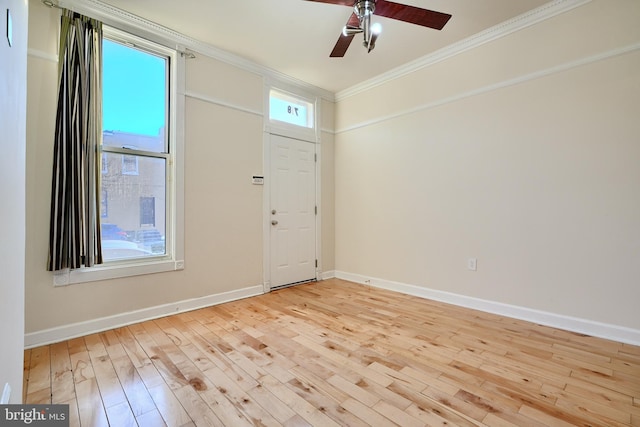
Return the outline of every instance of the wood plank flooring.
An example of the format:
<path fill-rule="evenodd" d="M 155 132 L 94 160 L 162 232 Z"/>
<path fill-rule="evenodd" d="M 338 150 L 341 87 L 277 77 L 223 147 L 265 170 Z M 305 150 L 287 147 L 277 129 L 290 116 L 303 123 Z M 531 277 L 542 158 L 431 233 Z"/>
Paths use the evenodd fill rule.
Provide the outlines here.
<path fill-rule="evenodd" d="M 24 398 L 25 403 L 69 403 L 72 426 L 367 426 L 640 426 L 640 348 L 334 279 L 275 291 L 265 295 L 154 320 L 25 351 Z"/>

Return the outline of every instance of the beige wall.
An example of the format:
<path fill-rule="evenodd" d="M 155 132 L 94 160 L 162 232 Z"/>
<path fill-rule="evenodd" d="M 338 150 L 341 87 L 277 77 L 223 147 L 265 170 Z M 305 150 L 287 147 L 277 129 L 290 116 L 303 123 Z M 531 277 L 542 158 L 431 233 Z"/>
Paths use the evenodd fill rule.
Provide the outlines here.
<path fill-rule="evenodd" d="M 263 186 L 251 185 L 251 176 L 263 174 L 263 77 L 202 55 L 186 60 L 185 167 L 185 270 L 53 288 L 52 274 L 46 271 L 48 229 L 57 71 L 56 67 L 57 11 L 33 1 L 29 14 L 30 42 L 28 102 L 27 221 L 26 332 L 31 333 L 158 306 L 263 285 Z M 322 235 L 323 256 L 333 269 L 332 179 L 328 177 L 323 183 L 321 196 L 330 210 L 322 213 L 323 227 L 328 231 Z M 322 164 L 323 172 L 332 170 L 332 134 L 333 113 L 331 103 L 322 103 L 328 111 L 323 138 L 327 140 L 327 155 Z"/>
<path fill-rule="evenodd" d="M 251 175 L 262 174 L 262 116 L 217 105 L 192 98 L 187 98 L 186 109 L 185 183 L 185 262 L 188 268 L 180 282 L 189 286 L 200 286 L 202 296 L 262 283 L 262 187 L 251 185 Z M 222 101 L 257 111 L 262 111 L 262 78 L 208 58 L 199 56 L 187 61 L 187 90 L 204 96 L 218 98 Z"/>
<path fill-rule="evenodd" d="M 0 152 L 0 180 L 3 184 L 0 188 L 0 241 L 0 270 L 2 274 L 0 280 L 0 333 L 2 349 L 0 353 L 0 396 L 7 383 L 11 389 L 10 403 L 20 403 L 22 395 L 22 376 L 24 329 L 25 245 L 25 190 L 26 146 L 25 125 L 26 119 L 27 13 L 27 3 L 19 0 L 0 0 Z M 12 16 L 12 46 L 7 42 L 7 9 Z"/>
<path fill-rule="evenodd" d="M 320 203 L 322 216 L 320 225 L 322 234 L 321 241 L 322 247 L 321 270 L 332 276 L 335 269 L 335 200 L 334 141 L 334 133 L 333 133 L 335 118 L 334 103 L 322 100 L 321 109 L 321 123 L 320 127 L 321 131 L 320 141 L 321 183 L 320 181 L 321 198 Z"/>
<path fill-rule="evenodd" d="M 640 299 L 640 139 L 640 2 L 630 0 L 616 2 L 596 1 L 388 83 L 339 101 L 336 106 L 335 166 L 336 228 L 336 267 L 338 271 L 631 328 L 640 329 L 638 306 Z M 466 262 L 471 256 L 478 259 L 478 271 L 468 272 Z M 634 44 L 630 51 L 616 56 L 613 52 Z"/>

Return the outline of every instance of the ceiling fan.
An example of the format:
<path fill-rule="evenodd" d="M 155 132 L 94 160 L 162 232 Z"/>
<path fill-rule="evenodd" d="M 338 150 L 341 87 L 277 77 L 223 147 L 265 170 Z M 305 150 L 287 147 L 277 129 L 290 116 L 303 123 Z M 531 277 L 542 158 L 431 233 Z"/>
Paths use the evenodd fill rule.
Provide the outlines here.
<path fill-rule="evenodd" d="M 351 15 L 329 57 L 343 57 L 356 33 L 363 33 L 364 39 L 363 45 L 369 53 L 375 46 L 376 39 L 380 33 L 380 24 L 371 24 L 371 16 L 375 13 L 377 15 L 435 29 L 441 30 L 451 17 L 452 15 L 407 5 L 400 4 L 384 0 L 306 0 L 353 7 L 354 11 Z"/>

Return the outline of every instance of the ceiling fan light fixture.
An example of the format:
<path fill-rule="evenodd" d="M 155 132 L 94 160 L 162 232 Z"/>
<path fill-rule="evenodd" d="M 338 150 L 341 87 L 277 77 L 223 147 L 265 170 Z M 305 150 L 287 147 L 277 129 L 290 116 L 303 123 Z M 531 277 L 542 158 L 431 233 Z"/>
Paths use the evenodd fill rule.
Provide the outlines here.
<path fill-rule="evenodd" d="M 390 0 L 307 0 L 323 3 L 328 3 L 343 6 L 350 6 L 353 10 L 334 47 L 329 56 L 333 58 L 342 58 L 349 47 L 354 36 L 359 33 L 363 33 L 365 49 L 369 52 L 374 48 L 381 29 L 378 23 L 371 24 L 371 18 L 375 13 L 379 16 L 425 27 L 440 30 L 444 27 L 451 17 L 449 13 L 444 13 L 405 4 L 396 3 Z"/>
<path fill-rule="evenodd" d="M 380 33 L 380 30 L 379 25 L 375 32 L 373 27 L 372 25 L 370 41 L 367 43 L 366 39 L 363 43 L 363 44 L 367 49 L 367 53 L 372 52 L 370 51 L 374 49 L 376 41 Z"/>
<path fill-rule="evenodd" d="M 381 25 L 379 23 L 375 23 L 371 24 L 371 18 L 373 12 L 362 15 L 360 18 L 360 28 L 362 28 L 363 36 L 364 36 L 363 45 L 367 50 L 368 54 L 375 47 L 375 43 L 377 38 L 380 33 L 381 29 Z M 357 3 L 357 4 L 364 3 L 370 3 L 367 1 Z"/>
<path fill-rule="evenodd" d="M 379 16 L 438 30 L 442 30 L 452 16 L 448 14 L 406 4 L 402 4 L 389 0 L 306 0 L 343 6 L 350 6 L 353 10 L 339 38 L 329 56 L 336 58 L 343 58 L 355 34 L 362 32 L 364 37 L 364 46 L 370 52 L 375 46 L 376 40 L 380 32 L 380 24 L 371 24 L 371 17 L 376 11 Z"/>
<path fill-rule="evenodd" d="M 342 33 L 345 37 L 350 36 L 363 32 L 362 28 L 350 26 L 345 26 L 343 29 Z"/>

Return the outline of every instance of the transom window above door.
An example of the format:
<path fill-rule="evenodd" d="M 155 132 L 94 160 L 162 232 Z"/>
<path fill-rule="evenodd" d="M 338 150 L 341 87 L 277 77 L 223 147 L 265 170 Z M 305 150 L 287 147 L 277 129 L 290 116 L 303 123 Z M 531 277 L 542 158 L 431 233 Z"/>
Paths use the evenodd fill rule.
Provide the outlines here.
<path fill-rule="evenodd" d="M 269 95 L 269 117 L 271 121 L 277 121 L 307 128 L 314 128 L 314 107 L 313 103 L 307 101 L 285 93 L 272 89 Z"/>

